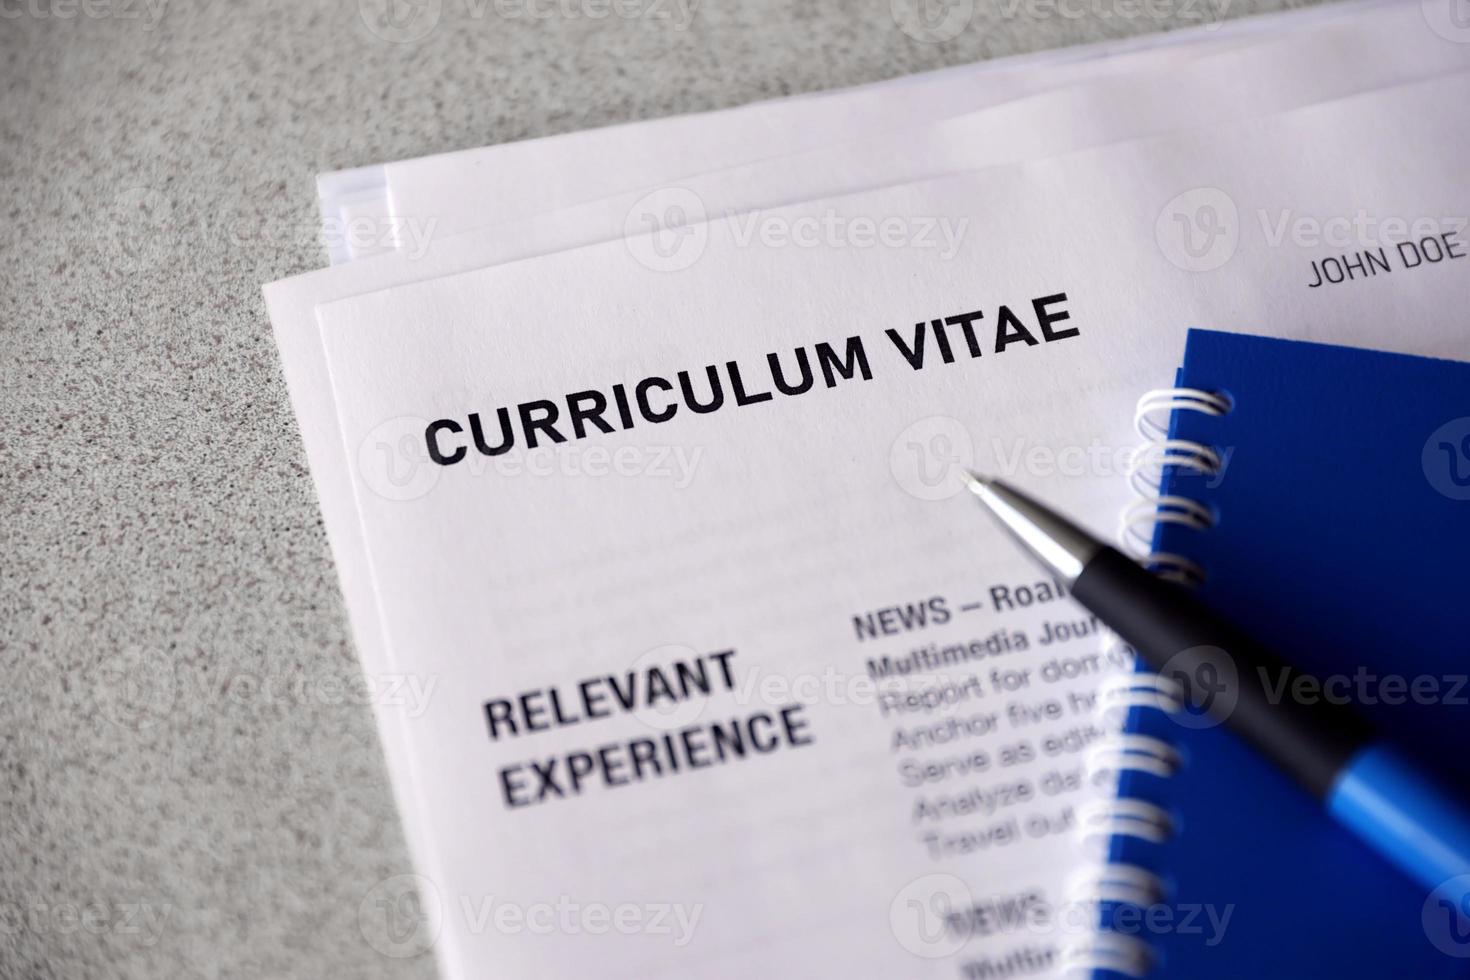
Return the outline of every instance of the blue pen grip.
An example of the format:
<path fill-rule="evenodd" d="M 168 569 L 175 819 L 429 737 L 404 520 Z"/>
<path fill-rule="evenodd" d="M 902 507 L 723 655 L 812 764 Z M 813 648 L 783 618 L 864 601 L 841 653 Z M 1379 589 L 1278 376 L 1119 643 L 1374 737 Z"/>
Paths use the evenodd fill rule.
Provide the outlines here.
<path fill-rule="evenodd" d="M 1349 761 L 1327 799 L 1328 810 L 1335 818 L 1427 888 L 1433 891 L 1456 877 L 1470 875 L 1470 811 L 1405 758 L 1384 745 L 1373 745 L 1360 751 Z M 1456 902 L 1470 896 L 1470 879 L 1459 887 L 1461 894 L 1445 896 Z"/>

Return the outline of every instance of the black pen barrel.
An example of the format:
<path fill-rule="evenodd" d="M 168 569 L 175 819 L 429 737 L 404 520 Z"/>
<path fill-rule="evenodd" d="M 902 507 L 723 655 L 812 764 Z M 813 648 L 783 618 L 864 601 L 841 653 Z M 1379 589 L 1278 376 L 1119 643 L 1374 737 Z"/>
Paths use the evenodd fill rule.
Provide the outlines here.
<path fill-rule="evenodd" d="M 1292 776 L 1317 798 L 1325 800 L 1348 760 L 1371 741 L 1371 731 L 1356 713 L 1339 704 L 1324 701 L 1304 702 L 1293 699 L 1287 678 L 1301 674 L 1289 671 L 1284 661 L 1206 607 L 1192 592 L 1155 576 L 1116 550 L 1105 548 L 1089 561 L 1072 587 L 1073 596 L 1130 644 L 1150 668 L 1181 684 L 1185 698 L 1195 708 L 1224 723 Z"/>

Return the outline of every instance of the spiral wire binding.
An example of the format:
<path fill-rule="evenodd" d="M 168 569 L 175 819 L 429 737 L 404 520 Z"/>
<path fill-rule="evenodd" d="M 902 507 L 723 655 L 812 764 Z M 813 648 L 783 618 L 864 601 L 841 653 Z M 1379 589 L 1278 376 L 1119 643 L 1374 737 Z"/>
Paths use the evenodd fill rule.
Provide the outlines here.
<path fill-rule="evenodd" d="M 1099 688 L 1097 712 L 1112 731 L 1121 730 L 1129 710 L 1134 707 L 1152 707 L 1172 714 L 1184 710 L 1184 693 L 1179 683 L 1156 673 L 1131 671 L 1126 674 L 1109 676 Z M 1115 641 L 1121 644 L 1121 639 L 1114 637 Z"/>
<path fill-rule="evenodd" d="M 1075 900 L 1114 900 L 1146 907 L 1166 897 L 1159 878 L 1151 872 L 1133 865 L 1114 863 L 1105 865 L 1074 878 L 1068 888 L 1068 896 Z"/>
<path fill-rule="evenodd" d="M 1136 937 L 1115 933 L 1102 932 L 1095 935 L 1087 946 L 1074 946 L 1063 949 L 1061 956 L 1063 975 L 1070 977 L 1088 977 L 1098 970 L 1107 970 L 1135 977 L 1143 977 L 1152 967 L 1153 957 L 1146 943 Z"/>
<path fill-rule="evenodd" d="M 1195 563 L 1179 555 L 1151 551 L 1153 532 L 1160 523 L 1177 524 L 1204 531 L 1214 526 L 1213 512 L 1198 501 L 1177 495 L 1159 495 L 1158 490 L 1165 469 L 1170 467 L 1204 476 L 1217 476 L 1224 470 L 1224 460 L 1216 448 L 1192 441 L 1169 438 L 1167 420 L 1175 411 L 1197 411 L 1217 418 L 1231 410 L 1230 400 L 1221 394 L 1196 389 L 1171 388 L 1148 391 L 1137 402 L 1134 418 L 1135 428 L 1145 441 L 1129 462 L 1129 484 L 1139 499 L 1125 509 L 1120 522 L 1119 539 L 1123 548 L 1160 576 L 1194 587 L 1203 581 L 1204 571 Z"/>
<path fill-rule="evenodd" d="M 1175 524 L 1203 531 L 1215 526 L 1214 514 L 1207 506 L 1191 498 L 1158 493 L 1167 468 L 1215 477 L 1224 471 L 1224 458 L 1214 446 L 1169 437 L 1168 419 L 1175 411 L 1197 411 L 1217 418 L 1230 412 L 1231 400 L 1219 393 L 1187 388 L 1167 388 L 1148 391 L 1137 402 L 1133 424 L 1144 441 L 1131 458 L 1126 478 L 1137 499 L 1120 516 L 1118 539 L 1121 547 L 1156 574 L 1192 588 L 1204 582 L 1205 569 L 1182 555 L 1152 551 L 1152 537 L 1159 524 Z M 1093 784 L 1114 783 L 1124 771 L 1142 771 L 1165 779 L 1176 775 L 1182 761 L 1176 748 L 1162 739 L 1122 730 L 1128 711 L 1139 706 L 1174 713 L 1184 710 L 1184 693 L 1176 681 L 1151 672 L 1132 671 L 1106 679 L 1099 691 L 1097 710 L 1109 734 L 1087 752 L 1086 769 Z M 1078 831 L 1086 848 L 1106 855 L 1110 839 L 1122 835 L 1162 844 L 1174 833 L 1170 813 L 1152 802 L 1115 796 L 1080 810 Z M 1062 969 L 1067 976 L 1089 976 L 1100 969 L 1142 978 L 1152 969 L 1153 955 L 1146 942 L 1134 936 L 1099 929 L 1082 941 L 1062 948 Z M 1074 880 L 1068 890 L 1071 901 L 1131 905 L 1146 909 L 1167 897 L 1166 885 L 1156 873 L 1136 865 L 1108 862 Z M 1132 652 L 1120 638 L 1112 634 L 1107 652 L 1113 660 L 1132 660 Z"/>

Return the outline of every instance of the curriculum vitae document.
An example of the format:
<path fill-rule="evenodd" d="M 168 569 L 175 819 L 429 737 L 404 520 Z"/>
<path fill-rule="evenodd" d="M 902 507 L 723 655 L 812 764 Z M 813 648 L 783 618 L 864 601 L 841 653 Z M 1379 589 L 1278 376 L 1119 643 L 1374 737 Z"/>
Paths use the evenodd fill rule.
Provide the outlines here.
<path fill-rule="evenodd" d="M 1000 474 L 1107 529 L 1128 496 L 1123 475 L 1135 396 L 1169 381 L 1188 327 L 1215 327 L 1465 357 L 1461 320 L 1470 292 L 1463 212 L 1470 197 L 1461 114 L 1470 80 L 1456 75 L 1223 129 L 722 219 L 341 300 L 318 311 L 385 643 L 393 669 L 437 678 L 431 703 L 397 733 L 421 809 L 414 840 L 440 961 L 450 976 L 963 977 L 1052 975 L 1087 916 L 1068 886 L 1090 866 L 1084 833 L 1109 787 L 1089 777 L 1088 752 L 1104 733 L 1092 710 L 1110 662 L 1095 623 L 1003 539 L 960 490 L 963 466 Z M 1190 928 L 1225 928 L 1219 910 L 1194 910 Z"/>

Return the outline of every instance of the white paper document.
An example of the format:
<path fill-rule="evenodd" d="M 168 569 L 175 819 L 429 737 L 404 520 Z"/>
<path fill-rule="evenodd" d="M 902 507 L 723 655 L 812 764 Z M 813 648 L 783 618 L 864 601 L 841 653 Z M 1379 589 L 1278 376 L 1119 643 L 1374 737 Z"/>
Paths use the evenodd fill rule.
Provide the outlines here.
<path fill-rule="evenodd" d="M 1403 8 L 1373 5 L 1361 16 L 1303 31 L 1295 44 L 1272 43 L 1201 61 L 1158 78 L 1147 72 L 1090 92 L 1064 91 L 998 109 L 988 125 L 980 113 L 914 138 L 907 132 L 883 148 L 871 144 L 856 154 L 843 149 L 798 155 L 785 167 L 779 161 L 701 177 L 680 185 L 699 194 L 701 206 L 711 213 L 731 213 L 819 194 L 823 186 L 855 188 L 1005 159 L 1024 159 L 1029 148 L 1037 153 L 1158 130 L 1187 104 L 1189 122 L 1199 124 L 1292 106 L 1326 94 L 1348 92 L 1413 71 L 1434 72 L 1460 50 L 1435 37 L 1417 35 Z M 349 468 L 367 467 L 389 493 L 402 470 L 366 445 L 344 456 L 316 327 L 314 305 L 343 296 L 621 236 L 633 203 L 657 204 L 642 191 L 545 217 L 529 219 L 482 233 L 434 240 L 424 255 L 410 248 L 405 258 L 365 261 L 271 285 L 266 296 L 353 627 L 358 654 L 372 682 L 392 687 L 404 680 L 387 663 L 351 490 Z M 403 739 L 386 734 L 384 744 L 400 809 L 416 852 L 423 835 L 415 830 L 422 801 L 401 758 Z M 419 710 L 421 698 L 386 698 L 377 707 L 381 725 L 390 730 Z M 1359 58 L 1362 47 L 1395 31 L 1403 42 Z M 1231 99 L 1242 72 L 1254 83 Z M 1153 96 L 1165 86 L 1173 108 Z"/>
<path fill-rule="evenodd" d="M 1082 830 L 1110 787 L 1088 775 L 1099 683 L 1114 670 L 1094 621 L 1032 567 L 960 492 L 959 472 L 970 465 L 1030 488 L 1106 534 L 1124 502 L 1134 398 L 1169 381 L 1192 325 L 1465 358 L 1464 311 L 1470 304 L 1467 75 L 1456 73 L 1261 119 L 674 227 L 322 303 L 317 313 L 341 444 L 312 458 L 349 489 L 385 668 L 435 682 L 425 710 L 384 731 L 395 772 L 419 802 L 406 820 L 445 973 L 454 977 L 990 977 L 1055 975 L 1092 921 L 1068 886 L 1091 865 Z"/>

